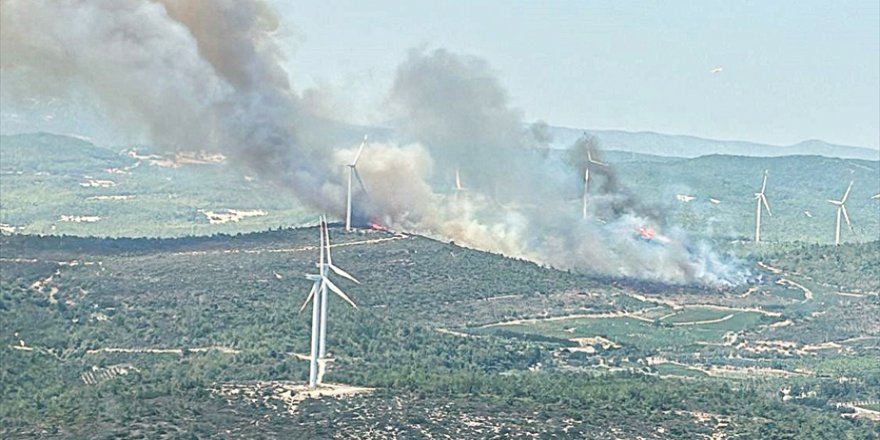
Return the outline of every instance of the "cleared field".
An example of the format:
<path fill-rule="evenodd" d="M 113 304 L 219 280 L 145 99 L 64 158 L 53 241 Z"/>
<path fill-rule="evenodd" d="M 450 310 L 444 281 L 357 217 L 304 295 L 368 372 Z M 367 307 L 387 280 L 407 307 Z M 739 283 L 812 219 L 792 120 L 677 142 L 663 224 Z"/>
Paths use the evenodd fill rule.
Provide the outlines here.
<path fill-rule="evenodd" d="M 875 355 L 870 354 L 853 356 L 838 357 L 800 358 L 797 363 L 802 368 L 808 369 L 819 375 L 837 376 L 851 374 L 854 372 L 865 375 L 876 375 L 880 374 L 880 363 Z"/>
<path fill-rule="evenodd" d="M 723 310 L 704 308 L 688 308 L 672 315 L 668 316 L 663 319 L 664 322 L 675 323 L 684 323 L 708 321 L 721 319 L 731 314 L 729 311 Z"/>
<path fill-rule="evenodd" d="M 502 325 L 490 328 L 472 330 L 473 333 L 486 334 L 510 332 L 564 339 L 571 339 L 581 337 L 601 336 L 618 344 L 650 349 L 661 349 L 677 351 L 700 342 L 721 342 L 725 333 L 749 329 L 763 323 L 761 314 L 754 312 L 734 312 L 726 310 L 717 310 L 689 309 L 682 312 L 688 320 L 692 317 L 705 317 L 716 318 L 731 315 L 728 319 L 718 322 L 685 326 L 668 326 L 659 321 L 649 322 L 629 317 L 591 318 L 581 318 L 569 320 L 541 321 L 520 324 Z"/>
<path fill-rule="evenodd" d="M 659 364 L 653 366 L 660 376 L 692 377 L 697 378 L 703 378 L 708 377 L 704 372 L 679 365 L 670 363 Z"/>

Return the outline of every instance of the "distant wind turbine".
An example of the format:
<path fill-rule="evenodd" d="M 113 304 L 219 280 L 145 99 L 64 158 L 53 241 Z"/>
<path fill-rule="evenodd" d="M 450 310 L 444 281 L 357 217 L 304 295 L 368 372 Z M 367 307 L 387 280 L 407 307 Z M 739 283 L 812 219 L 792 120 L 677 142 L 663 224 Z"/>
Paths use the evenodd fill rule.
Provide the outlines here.
<path fill-rule="evenodd" d="M 347 165 L 349 169 L 347 188 L 346 223 L 346 231 L 351 231 L 352 203 L 352 181 L 353 177 L 357 179 L 363 192 L 366 193 L 366 188 L 356 168 L 357 163 L 365 147 L 368 137 L 365 135 L 353 161 Z"/>
<path fill-rule="evenodd" d="M 755 242 L 759 244 L 761 236 L 761 226 L 762 204 L 763 204 L 767 211 L 768 215 L 772 216 L 772 212 L 766 198 L 765 193 L 767 182 L 767 170 L 765 170 L 761 190 L 759 193 L 755 193 L 755 197 L 757 201 L 756 212 L 756 223 Z"/>
<path fill-rule="evenodd" d="M 584 177 L 584 184 L 582 200 L 582 218 L 586 219 L 588 215 L 588 201 L 590 182 L 591 181 L 590 170 L 591 164 L 602 166 L 606 166 L 608 164 L 592 159 L 591 148 L 588 144 L 587 149 L 587 156 L 588 160 L 585 166 Z"/>
<path fill-rule="evenodd" d="M 355 282 L 359 283 L 355 278 L 332 263 L 332 257 L 330 253 L 329 230 L 326 220 L 323 216 L 320 220 L 320 253 L 318 266 L 319 274 L 307 274 L 306 278 L 314 282 L 308 296 L 302 306 L 300 312 L 312 301 L 312 318 L 309 387 L 314 389 L 318 384 L 318 362 L 325 356 L 328 288 L 355 308 L 358 306 L 337 286 L 328 277 L 331 272 Z M 327 256 L 325 264 L 325 251 Z"/>
<path fill-rule="evenodd" d="M 464 189 L 462 185 L 461 179 L 460 168 L 456 168 L 455 173 L 455 194 L 456 200 L 459 196 L 459 195 Z"/>
<path fill-rule="evenodd" d="M 840 201 L 828 200 L 833 205 L 837 206 L 835 237 L 835 245 L 840 245 L 840 238 L 841 216 L 845 219 L 847 225 L 851 231 L 853 230 L 845 205 L 845 203 L 849 195 L 854 182 L 855 181 L 851 181 L 845 193 Z"/>

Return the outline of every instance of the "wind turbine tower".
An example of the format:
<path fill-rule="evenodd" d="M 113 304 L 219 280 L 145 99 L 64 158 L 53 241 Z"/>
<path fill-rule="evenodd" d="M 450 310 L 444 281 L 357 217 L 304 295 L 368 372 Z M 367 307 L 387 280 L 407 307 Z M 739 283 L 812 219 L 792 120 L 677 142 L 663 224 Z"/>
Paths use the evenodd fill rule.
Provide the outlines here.
<path fill-rule="evenodd" d="M 840 201 L 828 200 L 833 205 L 837 206 L 835 237 L 835 246 L 840 244 L 841 215 L 845 220 L 851 232 L 852 228 L 845 205 L 845 203 L 849 195 L 854 182 L 855 181 L 851 181 L 845 193 Z"/>
<path fill-rule="evenodd" d="M 319 362 L 325 357 L 325 348 L 328 299 L 328 289 L 356 308 L 356 304 L 337 286 L 330 280 L 328 275 L 332 272 L 358 283 L 356 279 L 346 272 L 333 264 L 330 252 L 329 231 L 326 221 L 322 216 L 320 220 L 320 253 L 318 265 L 319 275 L 307 274 L 306 278 L 314 282 L 311 291 L 300 309 L 301 313 L 311 300 L 312 304 L 312 318 L 310 360 L 309 387 L 313 388 L 317 387 L 319 380 L 318 374 L 319 368 Z M 325 262 L 325 251 L 327 257 Z"/>
<path fill-rule="evenodd" d="M 755 193 L 755 197 L 757 201 L 756 212 L 756 221 L 755 242 L 760 244 L 761 234 L 761 226 L 762 204 L 763 204 L 767 211 L 768 215 L 772 216 L 772 212 L 766 198 L 765 193 L 767 182 L 767 170 L 765 170 L 761 190 L 759 193 Z"/>
<path fill-rule="evenodd" d="M 587 156 L 588 160 L 585 167 L 584 176 L 584 184 L 582 200 L 582 218 L 586 219 L 588 215 L 588 200 L 590 181 L 591 181 L 590 170 L 591 164 L 602 166 L 607 166 L 607 164 L 593 159 L 591 153 L 591 149 L 588 145 Z"/>
<path fill-rule="evenodd" d="M 365 135 L 353 161 L 347 165 L 349 169 L 347 185 L 346 224 L 346 231 L 351 231 L 352 201 L 352 183 L 353 177 L 357 179 L 364 192 L 366 192 L 365 186 L 356 168 L 357 163 L 365 147 L 367 140 L 367 135 Z"/>

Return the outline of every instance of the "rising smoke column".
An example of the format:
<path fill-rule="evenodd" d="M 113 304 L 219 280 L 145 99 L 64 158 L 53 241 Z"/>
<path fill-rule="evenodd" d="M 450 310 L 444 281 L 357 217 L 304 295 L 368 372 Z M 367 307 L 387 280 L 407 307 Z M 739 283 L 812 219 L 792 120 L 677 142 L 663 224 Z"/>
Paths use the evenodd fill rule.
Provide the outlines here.
<path fill-rule="evenodd" d="M 448 175 L 451 169 L 460 168 L 468 190 L 466 200 L 434 197 L 438 202 L 424 205 L 423 221 L 413 227 L 427 227 L 427 232 L 481 248 L 521 256 L 557 267 L 589 272 L 650 279 L 673 283 L 703 282 L 709 284 L 725 284 L 740 276 L 733 267 L 725 264 L 710 251 L 691 245 L 685 233 L 672 229 L 667 232 L 672 238 L 666 243 L 641 240 L 637 232 L 644 227 L 658 228 L 666 223 L 662 211 L 641 202 L 620 183 L 612 167 L 591 167 L 596 182 L 591 199 L 596 218 L 583 221 L 573 200 L 568 199 L 572 189 L 560 183 L 559 176 L 570 175 L 578 179 L 562 180 L 581 188 L 588 148 L 598 155 L 598 140 L 587 136 L 570 147 L 565 166 L 560 167 L 535 140 L 548 140 L 540 123 L 526 128 L 519 110 L 510 106 L 506 93 L 485 61 L 440 49 L 431 52 L 412 50 L 399 68 L 389 99 L 404 140 L 417 142 L 425 146 L 444 174 Z"/>
<path fill-rule="evenodd" d="M 4 100 L 44 96 L 63 97 L 72 90 L 86 90 L 102 103 L 117 125 L 145 132 L 157 147 L 219 151 L 318 210 L 343 213 L 342 173 L 354 151 L 333 149 L 340 128 L 313 116 L 289 83 L 274 37 L 279 20 L 264 1 L 202 0 L 0 0 L 0 69 L 4 70 Z M 719 259 L 693 252 L 684 234 L 674 234 L 671 245 L 659 246 L 634 240 L 633 229 L 657 222 L 608 176 L 593 202 L 604 223 L 580 221 L 576 205 L 566 198 L 565 175 L 573 170 L 555 164 L 542 144 L 548 140 L 546 126 L 525 127 L 521 112 L 509 104 L 507 94 L 485 61 L 443 50 L 410 52 L 400 67 L 388 99 L 403 145 L 371 145 L 358 166 L 371 191 L 360 209 L 394 227 L 453 240 L 463 244 L 581 271 L 637 277 L 676 283 L 729 281 L 730 276 Z M 467 192 L 462 198 L 450 197 L 450 176 L 460 168 Z"/>
<path fill-rule="evenodd" d="M 77 88 L 87 90 L 108 109 L 116 124 L 145 133 L 157 147 L 213 150 L 225 153 L 234 160 L 293 190 L 311 204 L 321 192 L 327 155 L 319 131 L 293 128 L 309 117 L 290 86 L 273 36 L 279 21 L 266 2 L 222 0 L 3 0 L 0 4 L 0 48 L 3 54 L 0 68 L 13 79 L 5 82 L 5 97 L 18 98 L 36 95 L 61 96 Z"/>
<path fill-rule="evenodd" d="M 531 176 L 521 169 L 527 164 L 515 161 L 525 149 L 543 146 L 549 138 L 544 125 L 537 123 L 530 130 L 523 122 L 522 111 L 510 106 L 507 93 L 486 61 L 479 58 L 460 55 L 443 49 L 428 51 L 412 49 L 398 67 L 396 77 L 388 98 L 401 140 L 405 142 L 419 142 L 429 150 L 443 176 L 451 176 L 459 169 L 466 186 L 501 199 L 516 193 L 521 198 L 527 191 L 520 186 L 529 184 L 520 179 Z M 496 169 L 506 169 L 506 173 L 497 173 Z"/>

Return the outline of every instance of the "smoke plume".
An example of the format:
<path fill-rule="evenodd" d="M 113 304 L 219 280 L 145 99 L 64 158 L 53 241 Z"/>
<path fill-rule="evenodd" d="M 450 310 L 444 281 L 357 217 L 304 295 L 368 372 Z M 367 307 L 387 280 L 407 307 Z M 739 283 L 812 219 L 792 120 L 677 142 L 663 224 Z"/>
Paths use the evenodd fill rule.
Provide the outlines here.
<path fill-rule="evenodd" d="M 356 196 L 356 216 L 406 230 L 451 240 L 477 248 L 523 257 L 566 269 L 679 283 L 727 284 L 742 276 L 708 249 L 690 244 L 687 236 L 664 223 L 662 212 L 643 204 L 622 186 L 610 167 L 591 168 L 590 218 L 581 219 L 580 200 L 587 149 L 598 155 L 595 140 L 586 138 L 572 147 L 568 158 L 548 150 L 549 130 L 545 123 L 525 125 L 521 111 L 511 106 L 506 92 L 486 61 L 442 50 L 411 50 L 399 67 L 384 110 L 395 120 L 396 142 L 369 144 L 357 166 L 368 190 Z M 219 151 L 318 210 L 344 215 L 344 170 L 356 151 L 343 125 L 316 116 L 290 83 L 275 38 L 280 20 L 264 1 L 193 0 L 0 0 L 0 68 L 4 73 L 4 96 L 10 100 L 39 96 L 63 97 L 73 90 L 86 90 L 99 100 L 118 126 L 143 131 L 159 148 Z M 657 239 L 639 234 L 643 229 L 664 229 Z"/>

